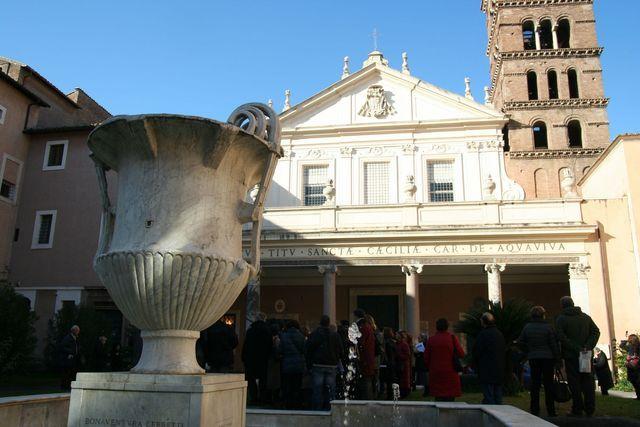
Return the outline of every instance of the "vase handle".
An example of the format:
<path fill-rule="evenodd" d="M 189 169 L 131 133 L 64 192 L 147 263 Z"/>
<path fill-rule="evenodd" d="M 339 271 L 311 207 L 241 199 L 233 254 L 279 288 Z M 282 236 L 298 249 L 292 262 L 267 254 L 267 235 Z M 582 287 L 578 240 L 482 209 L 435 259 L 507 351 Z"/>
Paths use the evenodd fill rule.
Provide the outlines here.
<path fill-rule="evenodd" d="M 106 172 L 110 169 L 93 155 L 90 156 L 94 162 L 97 175 L 102 207 L 102 216 L 101 220 L 99 241 L 96 256 L 97 257 L 107 252 L 113 235 L 115 220 L 115 213 L 111 204 L 108 192 L 108 186 L 106 176 Z"/>
<path fill-rule="evenodd" d="M 267 191 L 273 177 L 278 158 L 282 156 L 282 149 L 280 144 L 281 130 L 278 114 L 270 107 L 261 103 L 249 103 L 240 106 L 233 111 L 229 117 L 228 123 L 239 127 L 266 142 L 270 152 L 266 164 L 266 169 L 259 183 L 259 191 L 252 205 L 247 206 L 249 212 L 245 211 L 241 214 L 241 220 L 247 219 L 252 222 L 252 232 L 250 252 L 250 263 L 259 273 L 260 267 L 260 243 L 262 220 L 262 214 Z"/>

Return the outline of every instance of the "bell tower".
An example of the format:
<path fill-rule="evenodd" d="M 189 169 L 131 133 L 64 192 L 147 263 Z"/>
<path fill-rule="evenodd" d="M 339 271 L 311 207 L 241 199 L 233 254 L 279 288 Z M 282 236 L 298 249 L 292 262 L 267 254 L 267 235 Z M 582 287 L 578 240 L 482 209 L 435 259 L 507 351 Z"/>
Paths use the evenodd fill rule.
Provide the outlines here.
<path fill-rule="evenodd" d="M 510 120 L 503 130 L 505 143 L 505 161 L 508 174 L 524 188 L 527 199 L 543 198 L 576 197 L 575 184 L 609 143 L 608 100 L 604 94 L 600 56 L 604 50 L 597 42 L 593 0 L 482 0 L 481 7 L 487 18 L 488 44 L 486 53 L 490 58 L 491 85 L 488 99 L 494 106 L 508 115 Z"/>

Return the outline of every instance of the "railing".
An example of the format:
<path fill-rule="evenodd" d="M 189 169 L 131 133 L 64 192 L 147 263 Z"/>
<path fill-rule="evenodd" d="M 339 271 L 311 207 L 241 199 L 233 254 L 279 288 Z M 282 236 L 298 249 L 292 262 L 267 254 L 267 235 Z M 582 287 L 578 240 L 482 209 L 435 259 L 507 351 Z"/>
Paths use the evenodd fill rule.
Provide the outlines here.
<path fill-rule="evenodd" d="M 289 232 L 338 231 L 377 229 L 426 229 L 430 228 L 496 226 L 579 224 L 583 223 L 580 205 L 581 200 L 570 200 L 471 202 L 415 204 L 353 206 L 326 206 L 275 208 L 265 209 L 263 230 L 285 230 Z"/>

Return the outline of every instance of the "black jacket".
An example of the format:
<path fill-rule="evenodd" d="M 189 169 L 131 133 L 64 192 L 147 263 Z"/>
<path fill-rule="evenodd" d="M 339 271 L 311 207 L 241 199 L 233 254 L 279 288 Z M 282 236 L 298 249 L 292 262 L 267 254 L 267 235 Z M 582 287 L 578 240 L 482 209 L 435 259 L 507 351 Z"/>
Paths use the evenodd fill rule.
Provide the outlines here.
<path fill-rule="evenodd" d="M 506 344 L 503 334 L 494 326 L 490 326 L 485 328 L 478 334 L 472 350 L 474 365 L 477 369 L 479 382 L 483 384 L 502 384 L 504 380 L 505 368 Z"/>
<path fill-rule="evenodd" d="M 281 334 L 280 341 L 280 354 L 282 358 L 281 363 L 281 372 L 285 374 L 303 374 L 305 369 L 305 339 L 303 334 L 295 327 L 289 327 Z"/>
<path fill-rule="evenodd" d="M 578 358 L 579 354 L 582 349 L 593 350 L 597 343 L 600 335 L 600 331 L 591 318 L 591 317 L 581 311 L 580 307 L 570 307 L 562 310 L 556 321 L 556 329 L 561 346 L 562 357 L 566 359 L 574 358 Z"/>
<path fill-rule="evenodd" d="M 75 368 L 79 366 L 80 362 L 80 351 L 78 339 L 71 333 L 70 333 L 65 336 L 61 342 L 60 349 L 60 356 L 61 364 L 63 368 Z"/>
<path fill-rule="evenodd" d="M 541 319 L 539 320 L 535 319 L 526 324 L 517 340 L 518 344 L 523 346 L 527 354 L 528 360 L 537 359 L 553 359 L 557 360 L 561 357 L 557 337 L 552 325 Z"/>
<path fill-rule="evenodd" d="M 255 375 L 266 375 L 268 361 L 270 357 L 273 345 L 273 341 L 271 331 L 266 322 L 258 320 L 252 323 L 251 327 L 247 330 L 242 351 L 242 360 L 245 366 L 246 372 Z"/>
<path fill-rule="evenodd" d="M 234 360 L 233 350 L 238 346 L 238 338 L 233 328 L 221 321 L 217 321 L 212 327 L 207 330 L 207 335 L 206 360 L 213 369 L 218 369 L 222 367 L 226 367 L 233 366 Z"/>
<path fill-rule="evenodd" d="M 344 351 L 341 338 L 337 333 L 333 332 L 327 327 L 320 326 L 310 335 L 307 341 L 306 346 L 307 364 L 310 366 L 314 365 L 337 366 L 340 359 L 342 359 Z"/>

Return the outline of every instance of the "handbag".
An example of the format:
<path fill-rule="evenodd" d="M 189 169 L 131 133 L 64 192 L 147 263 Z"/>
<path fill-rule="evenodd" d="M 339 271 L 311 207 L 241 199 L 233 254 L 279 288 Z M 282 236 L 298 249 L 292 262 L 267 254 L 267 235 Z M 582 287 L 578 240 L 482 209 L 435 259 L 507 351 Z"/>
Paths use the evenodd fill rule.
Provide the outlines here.
<path fill-rule="evenodd" d="M 455 338 L 453 334 L 452 336 L 453 356 L 453 367 L 455 371 L 456 372 L 461 373 L 459 372 L 463 372 L 463 366 L 459 356 L 457 354 L 455 343 Z"/>
<path fill-rule="evenodd" d="M 554 400 L 560 403 L 564 403 L 570 401 L 572 397 L 568 384 L 560 370 L 556 370 L 553 387 Z"/>
<path fill-rule="evenodd" d="M 580 352 L 579 357 L 579 372 L 582 373 L 591 373 L 592 371 L 592 358 L 593 356 L 592 351 L 586 350 Z"/>
<path fill-rule="evenodd" d="M 640 366 L 640 357 L 635 355 L 627 355 L 625 363 L 625 367 L 628 369 L 633 370 L 638 370 Z"/>

